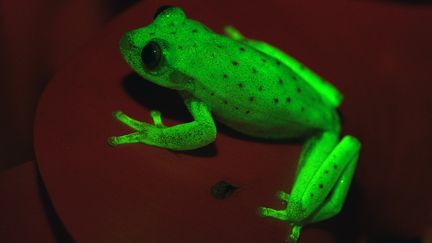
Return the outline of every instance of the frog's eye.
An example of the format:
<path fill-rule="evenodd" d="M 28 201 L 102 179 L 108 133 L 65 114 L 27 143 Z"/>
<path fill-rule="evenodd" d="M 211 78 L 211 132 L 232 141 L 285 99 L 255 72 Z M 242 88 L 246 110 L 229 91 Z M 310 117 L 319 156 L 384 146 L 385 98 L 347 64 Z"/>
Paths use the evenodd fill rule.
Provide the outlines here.
<path fill-rule="evenodd" d="M 141 58 L 144 65 L 147 69 L 151 71 L 156 69 L 159 68 L 162 58 L 162 50 L 158 44 L 154 41 L 151 41 L 142 49 L 141 54 Z"/>

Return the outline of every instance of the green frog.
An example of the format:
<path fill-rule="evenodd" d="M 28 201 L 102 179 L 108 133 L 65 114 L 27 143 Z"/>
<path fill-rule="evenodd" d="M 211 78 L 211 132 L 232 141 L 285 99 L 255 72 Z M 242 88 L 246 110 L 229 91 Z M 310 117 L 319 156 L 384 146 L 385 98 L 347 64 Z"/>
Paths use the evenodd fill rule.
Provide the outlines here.
<path fill-rule="evenodd" d="M 152 23 L 145 27 L 129 31 L 120 39 L 120 50 L 126 62 L 142 77 L 158 85 L 178 91 L 193 118 L 191 122 L 168 127 L 163 124 L 160 111 L 151 111 L 153 124 L 138 121 L 119 111 L 112 113 L 116 119 L 135 131 L 126 135 L 112 137 L 107 141 L 113 146 L 134 143 L 140 143 L 172 150 L 193 150 L 207 145 L 215 141 L 217 132 L 214 119 L 244 134 L 254 137 L 269 139 L 284 139 L 305 138 L 305 143 L 299 161 L 294 182 L 289 194 L 283 191 L 277 193 L 278 197 L 286 203 L 286 208 L 280 210 L 259 206 L 258 211 L 261 216 L 287 221 L 292 229 L 289 238 L 293 243 L 298 240 L 301 228 L 306 224 L 324 220 L 334 216 L 341 210 L 354 173 L 361 146 L 356 138 L 348 135 L 340 138 L 340 120 L 336 109 L 344 99 L 337 89 L 297 60 L 267 43 L 246 38 L 232 26 L 225 27 L 225 35 L 219 35 L 200 22 L 187 18 L 183 10 L 176 7 L 165 6 L 158 9 Z"/>

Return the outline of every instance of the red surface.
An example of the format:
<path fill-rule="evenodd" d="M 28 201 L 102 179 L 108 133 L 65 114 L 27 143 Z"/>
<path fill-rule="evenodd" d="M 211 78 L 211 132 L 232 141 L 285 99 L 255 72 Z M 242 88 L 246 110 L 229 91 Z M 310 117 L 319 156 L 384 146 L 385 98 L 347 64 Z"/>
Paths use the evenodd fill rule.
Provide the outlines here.
<path fill-rule="evenodd" d="M 43 178 L 60 218 L 76 240 L 84 242 L 282 242 L 288 230 L 283 223 L 258 217 L 254 210 L 259 206 L 283 207 L 273 194 L 278 190 L 290 188 L 300 149 L 300 145 L 284 144 L 270 144 L 238 137 L 223 128 L 218 134 L 215 156 L 204 156 L 197 153 L 175 153 L 143 145 L 131 145 L 113 148 L 106 145 L 107 137 L 131 132 L 111 117 L 111 112 L 119 109 L 139 120 L 149 121 L 149 108 L 162 110 L 162 114 L 169 114 L 168 125 L 182 122 L 177 115 L 185 111 L 180 102 L 165 97 L 163 92 L 143 83 L 135 76 L 127 76 L 131 71 L 119 55 L 117 43 L 123 32 L 149 23 L 158 4 L 143 2 L 116 20 L 91 44 L 59 71 L 48 87 L 39 105 L 35 128 L 36 153 Z M 431 133 L 431 106 L 429 74 L 432 34 L 426 24 L 432 20 L 432 9 L 420 8 L 404 8 L 398 5 L 337 1 L 270 3 L 264 6 L 251 2 L 219 2 L 202 4 L 194 1 L 181 5 L 189 16 L 205 23 L 218 32 L 225 24 L 234 24 L 247 36 L 268 41 L 298 58 L 338 86 L 346 98 L 342 109 L 345 120 L 344 131 L 358 136 L 364 145 L 351 195 L 342 215 L 327 222 L 305 228 L 302 235 L 302 242 L 327 242 L 335 239 L 380 237 L 397 239 L 416 238 L 425 231 L 431 215 L 428 177 L 431 169 L 428 137 Z M 220 180 L 225 180 L 241 188 L 229 198 L 219 202 L 208 195 L 209 187 Z"/>
<path fill-rule="evenodd" d="M 8 116 L 0 118 L 0 129 L 2 136 L 9 138 L 0 140 L 0 170 L 4 169 L 25 161 L 34 159 L 33 144 L 32 137 L 36 105 L 44 87 L 51 78 L 56 68 L 63 64 L 89 39 L 94 35 L 113 14 L 107 1 L 78 0 L 64 1 L 29 0 L 23 2 L 11 0 L 1 0 L 0 5 L 1 26 L 0 31 L 1 40 L 0 45 L 0 109 Z"/>
<path fill-rule="evenodd" d="M 37 243 L 41 242 L 46 243 L 57 242 L 53 226 L 54 223 L 49 216 L 50 210 L 46 200 L 42 195 L 37 175 L 35 162 L 31 161 L 23 164 L 13 169 L 0 173 L 0 238 L 0 242 L 11 243 L 23 243 L 28 242 Z"/>

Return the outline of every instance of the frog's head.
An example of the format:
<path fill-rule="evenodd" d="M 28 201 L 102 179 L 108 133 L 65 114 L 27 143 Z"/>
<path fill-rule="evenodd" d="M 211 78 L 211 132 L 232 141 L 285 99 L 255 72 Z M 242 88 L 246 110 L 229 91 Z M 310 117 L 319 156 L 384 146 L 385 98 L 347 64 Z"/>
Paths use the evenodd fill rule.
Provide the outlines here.
<path fill-rule="evenodd" d="M 120 49 L 123 56 L 127 63 L 139 74 L 146 79 L 151 81 L 158 85 L 169 88 L 179 90 L 185 90 L 192 86 L 192 78 L 186 74 L 178 67 L 179 63 L 183 65 L 187 65 L 187 59 L 192 58 L 183 54 L 179 54 L 179 49 L 190 37 L 189 31 L 185 31 L 197 24 L 197 22 L 187 19 L 185 14 L 180 8 L 163 6 L 156 11 L 153 22 L 148 26 L 130 31 L 124 34 L 120 42 Z"/>

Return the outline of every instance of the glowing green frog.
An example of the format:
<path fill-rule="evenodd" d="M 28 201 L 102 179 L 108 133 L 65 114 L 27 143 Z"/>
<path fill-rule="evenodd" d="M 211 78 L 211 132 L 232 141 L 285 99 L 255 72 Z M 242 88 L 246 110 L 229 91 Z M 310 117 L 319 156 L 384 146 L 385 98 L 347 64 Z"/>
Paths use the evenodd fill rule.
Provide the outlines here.
<path fill-rule="evenodd" d="M 240 132 L 251 136 L 270 139 L 307 138 L 299 163 L 291 193 L 278 192 L 279 198 L 287 202 L 287 208 L 280 210 L 262 207 L 258 209 L 262 216 L 275 218 L 289 222 L 292 229 L 290 236 L 291 241 L 298 241 L 301 226 L 329 218 L 338 213 L 341 209 L 354 173 L 361 145 L 356 138 L 349 136 L 339 139 L 340 123 L 336 109 L 342 101 L 342 95 L 331 85 L 296 60 L 269 44 L 244 38 L 238 31 L 231 27 L 225 29 L 226 36 L 218 35 L 201 23 L 187 18 L 181 9 L 174 7 L 162 7 L 156 13 L 153 23 L 145 27 L 127 32 L 120 41 L 121 52 L 128 64 L 141 76 L 163 87 L 178 90 L 195 121 L 169 127 L 163 124 L 159 111 L 151 111 L 154 125 L 132 119 L 120 111 L 114 112 L 115 118 L 136 131 L 130 134 L 109 138 L 109 144 L 114 145 L 133 143 L 141 143 L 173 150 L 191 150 L 205 146 L 216 140 L 216 128 L 213 118 Z"/>

